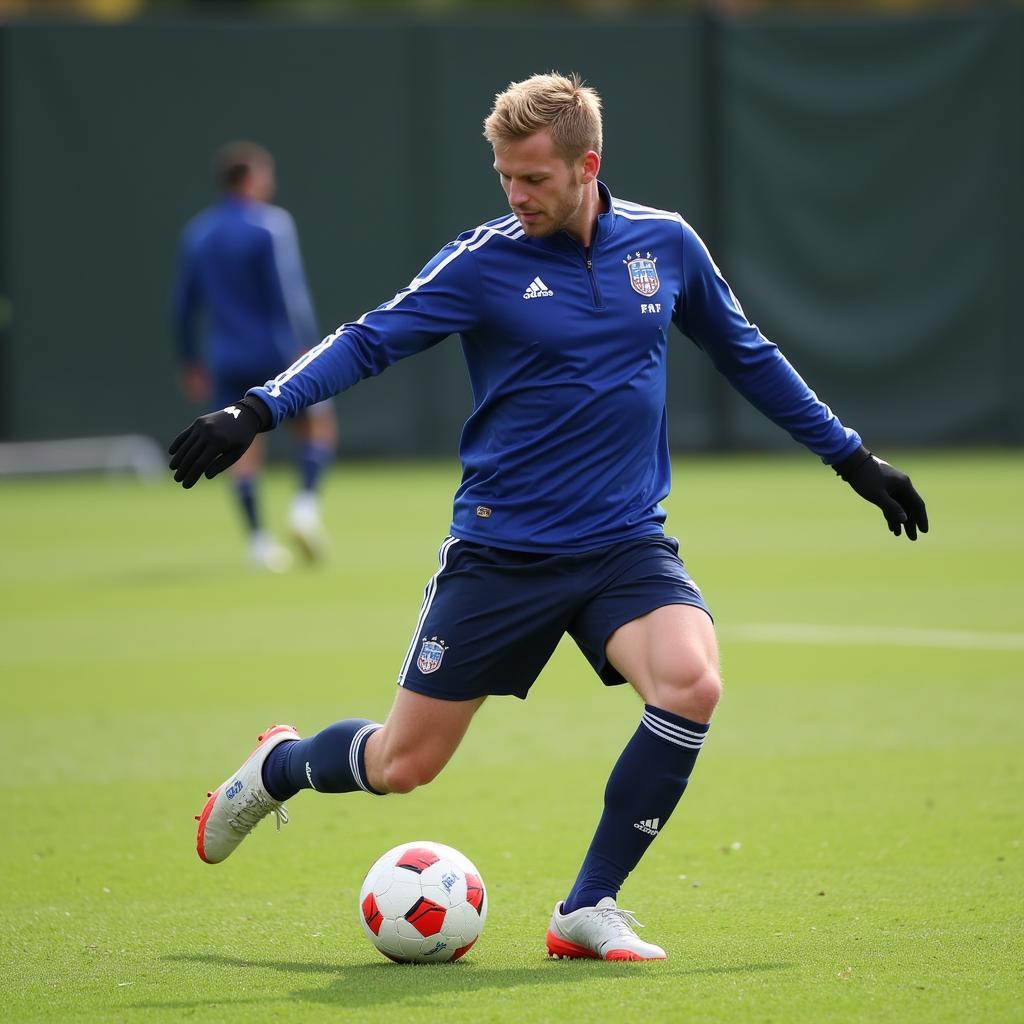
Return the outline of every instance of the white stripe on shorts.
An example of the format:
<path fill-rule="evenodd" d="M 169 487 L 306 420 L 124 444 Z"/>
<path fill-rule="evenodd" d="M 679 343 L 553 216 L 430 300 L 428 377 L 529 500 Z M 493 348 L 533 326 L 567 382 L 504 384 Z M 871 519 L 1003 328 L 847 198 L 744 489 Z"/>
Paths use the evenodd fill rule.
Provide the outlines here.
<path fill-rule="evenodd" d="M 447 536 L 441 546 L 438 555 L 439 567 L 426 586 L 420 614 L 414 630 L 413 635 L 398 677 L 398 685 L 404 686 L 406 676 L 420 637 L 420 632 L 428 614 L 434 597 L 436 593 L 438 576 L 446 569 L 448 553 L 453 546 L 458 543 L 458 538 Z"/>

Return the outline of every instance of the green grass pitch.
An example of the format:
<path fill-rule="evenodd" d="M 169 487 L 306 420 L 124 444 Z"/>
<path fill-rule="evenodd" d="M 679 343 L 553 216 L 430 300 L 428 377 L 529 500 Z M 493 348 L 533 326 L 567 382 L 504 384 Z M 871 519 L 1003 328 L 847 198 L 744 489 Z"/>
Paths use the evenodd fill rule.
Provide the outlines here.
<path fill-rule="evenodd" d="M 460 1021 L 996 1022 L 1024 1020 L 1021 925 L 1024 902 L 1024 458 L 1018 453 L 901 456 L 929 503 L 934 531 L 915 545 L 887 535 L 880 515 L 808 456 L 679 461 L 668 525 L 717 616 L 727 690 L 687 796 L 620 896 L 670 954 L 665 964 L 546 961 L 542 942 L 551 907 L 567 890 L 595 823 L 608 770 L 639 719 L 639 702 L 625 687 L 606 692 L 571 645 L 563 644 L 527 702 L 492 698 L 440 780 L 408 797 L 299 796 L 280 835 L 265 822 L 227 864 L 209 868 L 195 857 L 193 815 L 271 721 L 290 721 L 307 733 L 342 716 L 384 717 L 449 513 L 455 465 L 339 465 L 324 493 L 335 548 L 329 565 L 274 578 L 248 571 L 227 490 L 219 480 L 186 494 L 167 481 L 67 479 L 0 483 L 0 711 L 4 749 L 0 797 L 0 1013 L 15 1021 Z M 354 904 L 365 869 L 392 844 L 430 838 L 462 848 L 483 871 L 491 913 L 479 945 L 457 965 L 415 968 L 388 964 L 363 938 Z M 272 520 L 280 523 L 292 480 L 284 471 L 272 475 L 266 495 Z"/>

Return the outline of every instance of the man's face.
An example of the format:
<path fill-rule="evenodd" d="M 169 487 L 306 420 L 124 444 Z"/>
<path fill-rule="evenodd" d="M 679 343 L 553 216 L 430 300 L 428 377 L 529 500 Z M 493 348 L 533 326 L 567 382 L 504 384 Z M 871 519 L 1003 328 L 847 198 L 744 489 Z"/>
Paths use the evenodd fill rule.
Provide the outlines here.
<path fill-rule="evenodd" d="M 261 202 L 270 202 L 276 190 L 275 168 L 272 162 L 256 160 L 251 164 L 248 179 L 248 192 L 251 198 Z"/>
<path fill-rule="evenodd" d="M 511 207 L 526 234 L 531 237 L 545 237 L 572 226 L 580 212 L 583 201 L 585 182 L 590 178 L 585 169 L 586 156 L 570 164 L 556 151 L 548 130 L 544 129 L 526 138 L 508 143 L 496 148 L 494 164 Z"/>

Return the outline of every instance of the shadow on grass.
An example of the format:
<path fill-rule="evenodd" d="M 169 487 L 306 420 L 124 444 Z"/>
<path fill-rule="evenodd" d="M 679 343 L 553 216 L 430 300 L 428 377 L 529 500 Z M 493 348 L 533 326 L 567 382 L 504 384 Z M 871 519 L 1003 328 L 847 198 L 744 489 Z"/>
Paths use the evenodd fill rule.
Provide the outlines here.
<path fill-rule="evenodd" d="M 298 989 L 276 997 L 283 1001 L 301 1000 L 312 1003 L 343 1006 L 349 1008 L 379 1006 L 413 1001 L 420 1005 L 434 997 L 450 999 L 453 993 L 466 994 L 538 986 L 564 986 L 566 982 L 598 976 L 602 979 L 638 978 L 642 975 L 649 981 L 717 974 L 750 974 L 790 969 L 795 965 L 788 962 L 770 962 L 716 965 L 696 967 L 680 963 L 657 964 L 613 963 L 589 960 L 561 961 L 539 956 L 536 964 L 494 967 L 463 960 L 453 964 L 400 965 L 381 962 L 342 966 L 322 961 L 294 962 L 240 958 L 211 953 L 167 955 L 164 960 L 233 970 L 280 971 L 287 974 L 328 975 L 323 986 Z M 208 993 L 193 1001 L 179 1000 L 134 1003 L 136 1008 L 184 1009 L 201 1006 L 268 1002 L 266 993 L 249 999 L 211 1000 Z"/>

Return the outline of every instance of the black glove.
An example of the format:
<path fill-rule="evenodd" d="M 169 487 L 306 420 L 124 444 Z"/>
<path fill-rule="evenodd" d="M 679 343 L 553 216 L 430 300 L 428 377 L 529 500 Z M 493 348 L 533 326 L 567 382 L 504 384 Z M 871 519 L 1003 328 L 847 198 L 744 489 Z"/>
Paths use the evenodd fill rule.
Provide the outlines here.
<path fill-rule="evenodd" d="M 852 487 L 864 499 L 877 505 L 881 508 L 890 530 L 898 537 L 903 527 L 908 538 L 911 542 L 917 539 L 918 529 L 923 533 L 928 532 L 928 522 L 925 504 L 913 486 L 908 476 L 861 446 L 855 453 L 833 467 L 838 475 Z"/>
<path fill-rule="evenodd" d="M 270 428 L 273 418 L 266 404 L 251 395 L 222 410 L 199 417 L 171 442 L 168 451 L 171 456 L 169 468 L 175 471 L 173 479 L 187 489 L 192 487 L 205 472 L 206 479 L 211 479 L 238 460 L 249 447 L 257 434 Z"/>

